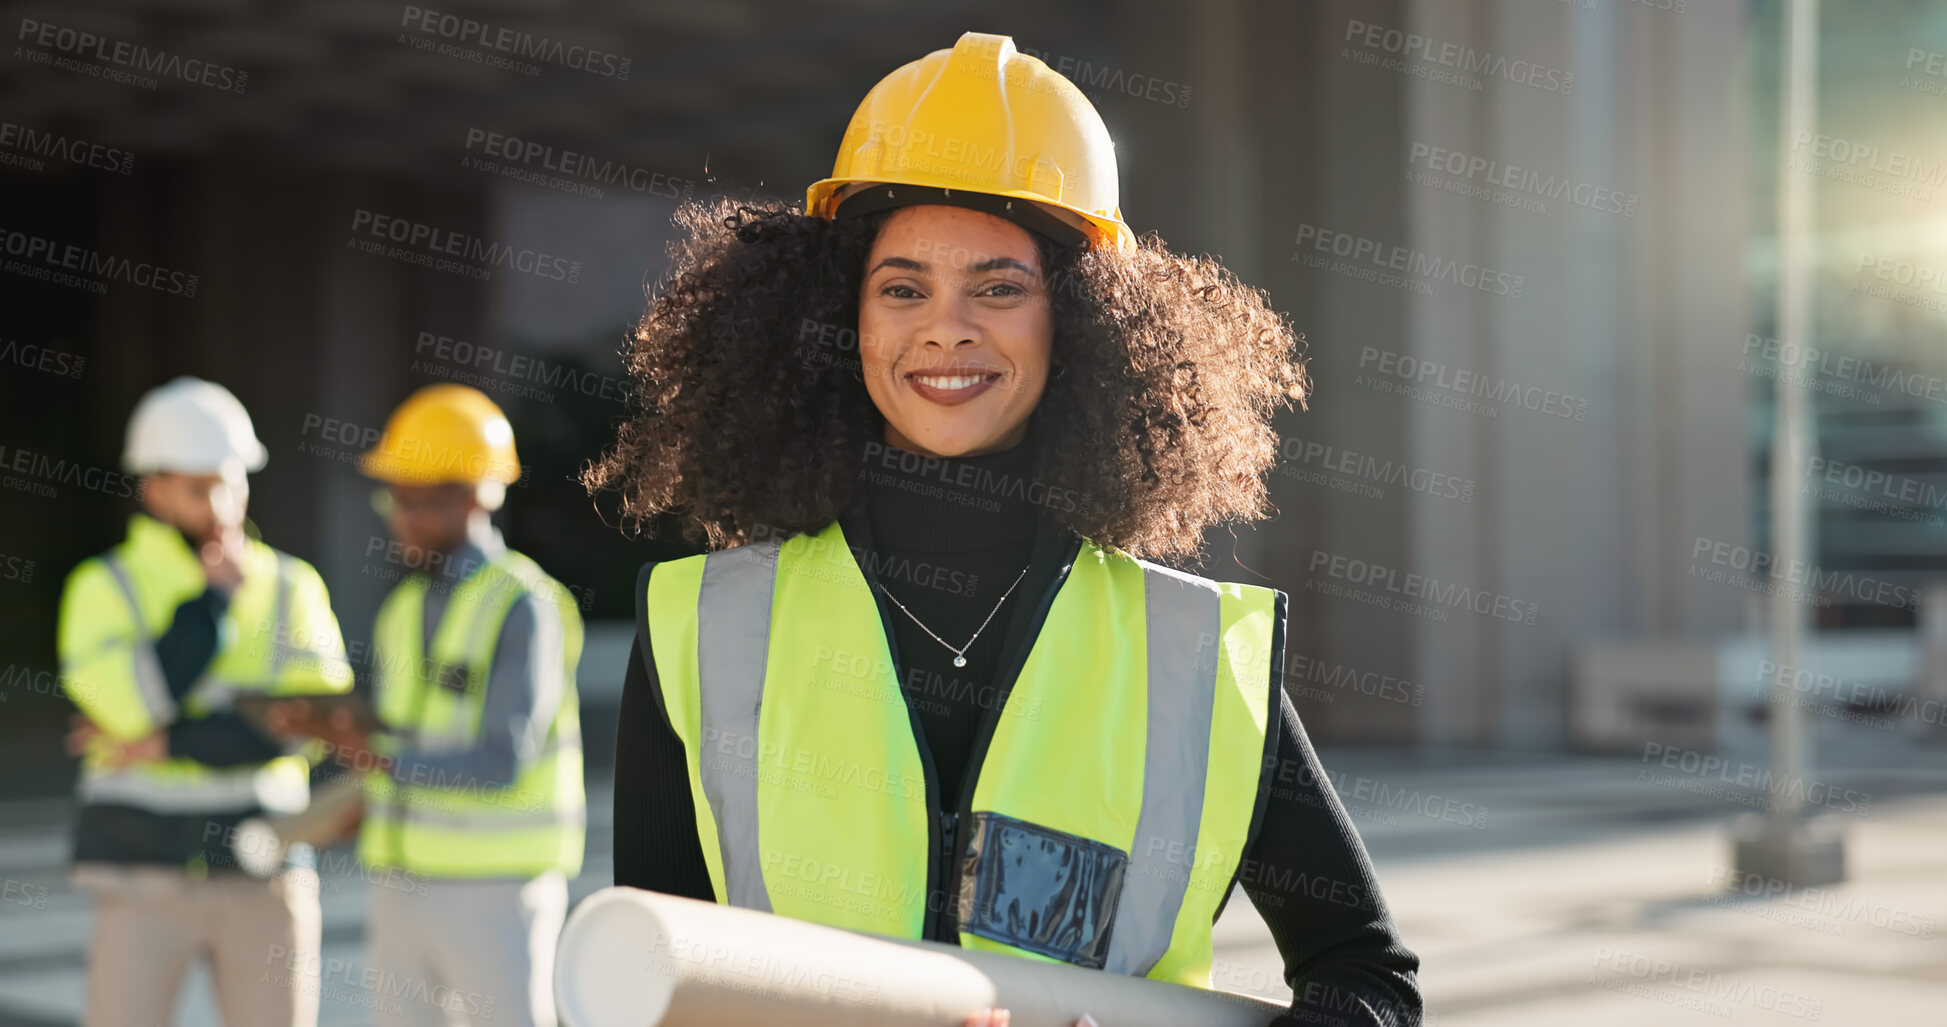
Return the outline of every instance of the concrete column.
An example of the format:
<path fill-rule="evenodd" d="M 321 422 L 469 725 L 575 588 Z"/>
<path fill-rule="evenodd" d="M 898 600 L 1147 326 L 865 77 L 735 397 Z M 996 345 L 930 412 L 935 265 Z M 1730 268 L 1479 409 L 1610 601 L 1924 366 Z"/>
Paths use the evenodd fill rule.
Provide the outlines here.
<path fill-rule="evenodd" d="M 321 414 L 379 431 L 392 410 L 412 390 L 434 379 L 412 376 L 413 341 L 420 330 L 467 339 L 484 339 L 491 305 L 490 284 L 360 252 L 345 245 L 354 211 L 362 207 L 395 216 L 418 219 L 458 232 L 483 235 L 489 223 L 485 192 L 430 191 L 376 178 L 349 178 L 332 186 L 312 252 L 319 254 L 313 272 L 321 305 L 317 330 L 320 350 L 327 355 L 313 393 Z M 371 509 L 370 495 L 377 486 L 357 473 L 356 465 L 347 461 L 327 474 L 319 504 L 330 567 L 326 570 L 347 639 L 368 639 L 379 602 L 395 583 L 381 573 L 397 566 L 368 554 L 375 538 L 384 539 L 387 529 Z"/>
<path fill-rule="evenodd" d="M 1309 412 L 1287 414 L 1279 423 L 1289 453 L 1315 443 L 1395 463 L 1408 453 L 1403 400 L 1354 385 L 1364 347 L 1397 350 L 1407 331 L 1408 309 L 1397 290 L 1305 265 L 1298 258 L 1319 254 L 1296 245 L 1300 232 L 1341 231 L 1391 243 L 1407 242 L 1407 214 L 1398 173 L 1404 159 L 1404 78 L 1357 64 L 1346 55 L 1345 34 L 1352 21 L 1405 26 L 1405 4 L 1333 2 L 1302 5 L 1263 24 L 1264 49 L 1284 49 L 1282 60 L 1265 59 L 1264 74 L 1282 85 L 1264 114 L 1268 189 L 1265 216 L 1267 244 L 1277 261 L 1266 273 L 1274 298 L 1304 333 L 1315 387 Z M 1297 476 L 1319 470 L 1317 463 L 1287 457 L 1272 480 L 1272 498 L 1281 513 L 1268 531 L 1268 571 L 1291 595 L 1287 654 L 1288 684 L 1312 733 L 1339 741 L 1412 742 L 1420 728 L 1409 706 L 1362 695 L 1342 683 L 1354 679 L 1415 679 L 1419 631 L 1401 615 L 1317 591 L 1335 580 L 1313 568 L 1336 558 L 1402 567 L 1410 513 L 1401 489 L 1387 488 L 1380 498 L 1315 484 Z"/>
<path fill-rule="evenodd" d="M 1479 481 L 1476 501 L 1465 505 L 1413 494 L 1410 569 L 1538 612 L 1533 623 L 1455 608 L 1448 620 L 1420 622 L 1416 672 L 1427 683 L 1426 738 L 1455 743 L 1548 749 L 1564 742 L 1566 671 L 1575 646 L 1590 639 L 1682 626 L 1737 626 L 1738 598 L 1691 588 L 1686 576 L 1692 537 L 1745 538 L 1747 456 L 1740 424 L 1748 385 L 1734 369 L 1743 305 L 1739 284 L 1741 146 L 1731 64 L 1692 52 L 1700 39 L 1729 53 L 1740 31 L 1734 12 L 1694 10 L 1681 19 L 1649 8 L 1420 4 L 1414 7 L 1413 32 L 1474 52 L 1541 65 L 1575 76 L 1572 90 L 1526 87 L 1510 65 L 1467 74 L 1484 88 L 1414 77 L 1408 88 L 1410 141 L 1496 162 L 1501 176 L 1431 173 L 1463 189 L 1408 184 L 1412 247 L 1429 254 L 1506 270 L 1524 280 L 1520 299 L 1442 287 L 1412 302 L 1411 353 L 1456 376 L 1450 394 L 1486 404 L 1467 415 L 1426 403 L 1407 407 L 1415 464 Z M 1571 191 L 1556 197 L 1509 187 L 1510 167 L 1569 180 Z M 1612 190 L 1629 213 L 1613 211 L 1593 189 Z M 1480 383 L 1467 398 L 1462 373 Z"/>

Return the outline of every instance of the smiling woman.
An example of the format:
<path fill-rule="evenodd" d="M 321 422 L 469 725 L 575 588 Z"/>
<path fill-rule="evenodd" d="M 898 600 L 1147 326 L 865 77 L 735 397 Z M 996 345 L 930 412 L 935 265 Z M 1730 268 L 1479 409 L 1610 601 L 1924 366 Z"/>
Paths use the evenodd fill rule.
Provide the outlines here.
<path fill-rule="evenodd" d="M 681 510 L 691 537 L 714 548 L 827 525 L 863 494 L 862 446 L 877 441 L 936 456 L 976 456 L 1032 436 L 1048 441 L 1028 458 L 1028 480 L 1090 498 L 1086 507 L 1055 511 L 1076 532 L 1139 556 L 1194 557 L 1211 525 L 1258 518 L 1265 513 L 1264 473 L 1277 459 L 1269 415 L 1281 402 L 1301 401 L 1307 384 L 1291 330 L 1264 297 L 1211 259 L 1174 254 L 1153 235 L 1127 251 L 1097 250 L 1042 237 L 991 214 L 930 203 L 826 221 L 780 207 L 722 203 L 682 207 L 674 265 L 637 330 L 628 366 L 637 383 L 640 413 L 622 425 L 616 445 L 583 478 L 591 490 L 617 490 L 625 518 L 640 524 L 667 510 Z"/>
<path fill-rule="evenodd" d="M 832 177 L 810 187 L 805 209 L 721 202 L 680 207 L 673 267 L 637 328 L 628 362 L 640 404 L 583 483 L 619 493 L 626 520 L 675 514 L 708 554 L 644 567 L 637 584 L 638 626 L 617 732 L 616 882 L 859 930 L 1210 988 L 1213 922 L 1239 884 L 1269 922 L 1295 993 L 1294 1024 L 1328 1012 L 1347 1024 L 1409 1023 L 1419 1010 L 1414 957 L 1399 942 L 1358 840 L 1281 689 L 1286 595 L 1269 587 L 1215 582 L 1138 558 L 1195 558 L 1208 528 L 1266 514 L 1263 476 L 1278 455 L 1270 415 L 1307 392 L 1296 336 L 1265 298 L 1212 259 L 1174 254 L 1154 234 L 1136 240 L 1117 210 L 1114 153 L 1099 117 L 1073 86 L 1000 36 L 972 34 L 882 80 L 854 116 Z M 1007 1022 L 972 1009 L 969 1024 Z"/>

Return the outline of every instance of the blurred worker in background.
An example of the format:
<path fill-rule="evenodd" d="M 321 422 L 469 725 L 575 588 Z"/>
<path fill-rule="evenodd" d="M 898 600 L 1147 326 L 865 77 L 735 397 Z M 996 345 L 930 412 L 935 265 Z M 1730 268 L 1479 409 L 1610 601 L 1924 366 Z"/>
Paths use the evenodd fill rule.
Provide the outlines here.
<path fill-rule="evenodd" d="M 148 1027 L 172 1021 L 184 974 L 199 956 L 208 960 L 217 1003 L 229 1027 L 316 1024 L 320 911 L 311 850 L 293 847 L 282 870 L 265 879 L 243 874 L 229 854 L 236 823 L 261 812 L 293 813 L 307 806 L 310 762 L 230 711 L 239 694 L 337 693 L 350 689 L 352 677 L 325 587 L 313 567 L 244 534 L 248 473 L 262 468 L 268 456 L 240 402 L 219 384 L 183 376 L 147 393 L 127 426 L 124 467 L 141 479 L 141 505 L 122 544 L 77 566 L 66 582 L 58 624 L 63 689 L 81 710 L 67 744 L 82 760 L 74 855 L 76 884 L 96 893 L 96 921 L 89 949 L 86 1025 Z"/>
<path fill-rule="evenodd" d="M 387 485 L 375 498 L 397 544 L 390 551 L 407 574 L 382 605 L 374 631 L 375 706 L 387 732 L 370 740 L 343 721 L 314 717 L 307 729 L 360 758 L 373 751 L 380 769 L 369 774 L 359 856 L 372 869 L 403 871 L 425 880 L 426 888 L 376 888 L 368 927 L 371 965 L 418 996 L 379 1010 L 378 1023 L 554 1025 L 553 953 L 567 907 L 566 878 L 579 872 L 584 849 L 585 809 L 575 672 L 582 644 L 582 624 L 572 595 L 528 558 L 507 548 L 489 518 L 521 475 L 511 428 L 501 409 L 476 389 L 443 383 L 420 390 L 396 409 L 362 471 Z"/>

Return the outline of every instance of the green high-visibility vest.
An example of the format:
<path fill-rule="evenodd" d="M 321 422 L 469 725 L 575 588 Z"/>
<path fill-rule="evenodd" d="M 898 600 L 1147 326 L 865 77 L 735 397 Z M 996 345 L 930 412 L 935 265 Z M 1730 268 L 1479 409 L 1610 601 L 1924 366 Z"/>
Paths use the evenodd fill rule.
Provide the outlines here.
<path fill-rule="evenodd" d="M 957 898 L 962 946 L 1209 987 L 1212 919 L 1231 886 L 1249 840 L 1274 696 L 1275 591 L 1186 575 L 1085 540 L 1003 705 L 968 808 L 942 814 L 964 844 L 940 861 L 926 791 L 926 774 L 878 607 L 837 523 L 820 532 L 655 565 L 646 586 L 645 610 L 665 711 L 686 749 L 699 837 L 717 901 L 850 929 L 917 939 L 926 925 L 929 867 L 942 865 L 947 895 Z"/>
<path fill-rule="evenodd" d="M 583 627 L 573 595 L 526 556 L 509 550 L 484 562 L 453 586 L 427 654 L 422 619 L 428 580 L 423 574 L 406 579 L 382 604 L 374 632 L 375 689 L 378 717 L 401 735 L 403 746 L 427 753 L 465 749 L 478 742 L 488 676 L 504 622 L 515 601 L 527 594 L 538 598 L 537 613 L 558 618 L 563 660 L 560 699 L 541 749 L 503 786 L 423 775 L 408 767 L 401 782 L 383 770 L 368 773 L 365 814 L 357 854 L 368 866 L 399 869 L 442 878 L 530 877 L 553 869 L 576 875 L 583 859 L 586 814 L 575 673 L 583 643 Z"/>
<path fill-rule="evenodd" d="M 134 740 L 175 722 L 229 709 L 236 696 L 252 692 L 287 695 L 345 692 L 352 686 L 352 673 L 324 584 L 310 564 L 251 539 L 240 562 L 244 577 L 219 621 L 217 649 L 209 666 L 179 701 L 171 695 L 153 644 L 171 626 L 176 608 L 209 587 L 200 560 L 176 528 L 137 513 L 122 544 L 77 566 L 65 583 L 59 621 L 60 685 L 92 723 L 116 740 Z M 217 768 L 180 756 L 111 769 L 91 755 L 84 760 L 77 793 L 83 803 L 131 806 L 159 814 L 218 813 L 260 808 L 273 812 L 295 812 L 307 806 L 309 761 L 301 752 L 259 763 Z"/>

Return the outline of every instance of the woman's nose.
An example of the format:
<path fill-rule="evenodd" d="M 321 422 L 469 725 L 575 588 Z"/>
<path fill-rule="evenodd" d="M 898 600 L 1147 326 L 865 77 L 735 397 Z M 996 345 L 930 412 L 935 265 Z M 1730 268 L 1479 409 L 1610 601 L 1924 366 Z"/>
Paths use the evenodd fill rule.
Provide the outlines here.
<path fill-rule="evenodd" d="M 922 327 L 922 337 L 926 345 L 950 351 L 977 343 L 982 334 L 980 327 L 970 316 L 965 299 L 960 297 L 944 296 L 936 299 L 929 312 L 930 318 Z"/>

